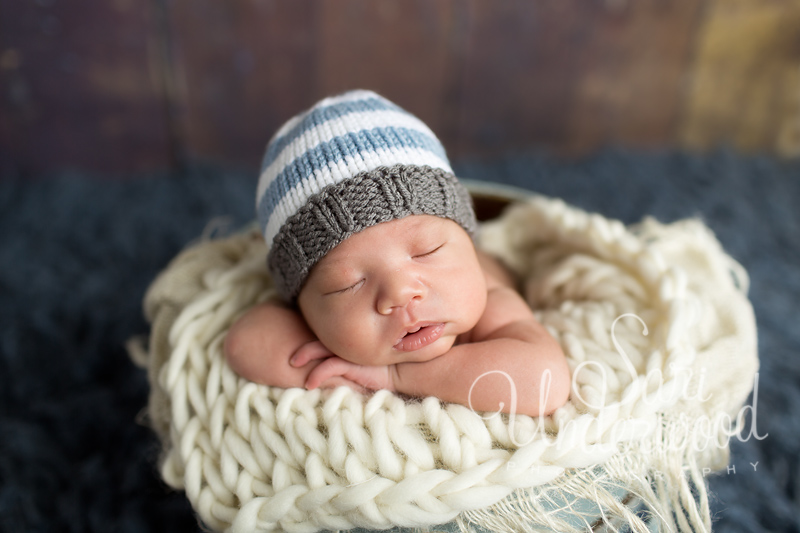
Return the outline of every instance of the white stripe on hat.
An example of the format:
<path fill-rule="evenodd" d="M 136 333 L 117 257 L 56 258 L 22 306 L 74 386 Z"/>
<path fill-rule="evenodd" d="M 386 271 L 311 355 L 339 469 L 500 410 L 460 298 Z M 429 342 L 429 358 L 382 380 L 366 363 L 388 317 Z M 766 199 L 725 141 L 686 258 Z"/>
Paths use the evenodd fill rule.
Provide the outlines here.
<path fill-rule="evenodd" d="M 379 127 L 390 126 L 402 127 L 423 133 L 435 140 L 436 136 L 421 120 L 405 112 L 399 111 L 365 111 L 367 112 L 352 113 L 333 119 L 308 130 L 284 148 L 269 167 L 263 170 L 259 179 L 256 198 L 259 203 L 267 189 L 283 169 L 304 153 L 343 134 Z M 449 165 L 441 167 L 450 170 Z"/>
<path fill-rule="evenodd" d="M 318 102 L 311 108 L 295 116 L 284 124 L 273 136 L 269 143 L 270 145 L 282 137 L 301 121 L 307 117 L 311 112 L 345 102 L 363 100 L 377 97 L 374 92 L 365 90 L 354 90 L 343 94 L 326 98 Z"/>

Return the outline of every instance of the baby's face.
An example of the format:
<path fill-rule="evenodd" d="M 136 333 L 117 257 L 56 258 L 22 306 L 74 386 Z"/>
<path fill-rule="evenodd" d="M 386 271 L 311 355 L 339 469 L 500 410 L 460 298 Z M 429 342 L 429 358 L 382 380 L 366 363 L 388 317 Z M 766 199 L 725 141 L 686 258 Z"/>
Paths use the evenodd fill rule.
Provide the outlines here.
<path fill-rule="evenodd" d="M 469 235 L 456 223 L 450 220 L 426 215 L 417 215 L 378 224 L 348 238 L 325 256 L 313 269 L 299 295 L 298 304 L 310 328 L 327 348 L 344 359 L 361 365 L 384 365 L 415 361 L 427 361 L 444 354 L 452 347 L 458 335 L 470 331 L 482 316 L 487 300 L 486 280 Z"/>

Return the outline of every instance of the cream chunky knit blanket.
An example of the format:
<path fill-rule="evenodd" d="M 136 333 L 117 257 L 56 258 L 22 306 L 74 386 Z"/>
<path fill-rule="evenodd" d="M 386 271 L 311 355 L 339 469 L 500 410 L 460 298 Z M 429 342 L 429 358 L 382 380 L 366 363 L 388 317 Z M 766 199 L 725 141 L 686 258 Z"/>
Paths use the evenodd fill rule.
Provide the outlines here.
<path fill-rule="evenodd" d="M 248 307 L 271 296 L 263 239 L 254 232 L 199 243 L 180 254 L 152 285 L 144 303 L 152 328 L 149 346 L 137 356 L 147 365 L 151 382 L 150 419 L 165 445 L 161 473 L 168 484 L 183 490 L 206 525 L 216 530 L 309 532 L 359 527 L 428 526 L 454 521 L 464 530 L 476 525 L 495 531 L 583 531 L 603 523 L 628 523 L 634 531 L 647 531 L 646 522 L 665 531 L 711 530 L 704 475 L 727 465 L 729 439 L 741 429 L 740 408 L 754 385 L 757 363 L 754 315 L 746 295 L 748 279 L 742 268 L 725 254 L 711 232 L 696 219 L 664 225 L 650 219 L 631 227 L 544 197 L 531 197 L 482 227 L 478 245 L 503 259 L 524 281 L 524 294 L 544 325 L 563 346 L 573 373 L 573 392 L 568 404 L 546 419 L 476 413 L 464 406 L 443 404 L 434 398 L 408 402 L 384 390 L 365 396 L 344 388 L 326 391 L 284 390 L 256 385 L 239 378 L 227 367 L 220 349 L 228 326 Z"/>

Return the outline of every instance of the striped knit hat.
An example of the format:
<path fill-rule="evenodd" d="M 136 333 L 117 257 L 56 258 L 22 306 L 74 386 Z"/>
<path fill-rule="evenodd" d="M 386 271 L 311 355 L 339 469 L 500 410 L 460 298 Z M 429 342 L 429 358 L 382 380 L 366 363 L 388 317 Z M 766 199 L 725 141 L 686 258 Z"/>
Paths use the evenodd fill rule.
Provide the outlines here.
<path fill-rule="evenodd" d="M 294 301 L 312 267 L 334 247 L 350 236 L 370 226 L 414 214 L 429 214 L 454 220 L 472 235 L 477 224 L 469 195 L 453 174 L 442 145 L 428 127 L 414 116 L 374 92 L 358 90 L 322 100 L 313 107 L 289 120 L 270 141 L 263 161 L 257 192 L 257 214 L 262 232 L 269 246 L 268 266 L 277 290 L 286 301 Z"/>

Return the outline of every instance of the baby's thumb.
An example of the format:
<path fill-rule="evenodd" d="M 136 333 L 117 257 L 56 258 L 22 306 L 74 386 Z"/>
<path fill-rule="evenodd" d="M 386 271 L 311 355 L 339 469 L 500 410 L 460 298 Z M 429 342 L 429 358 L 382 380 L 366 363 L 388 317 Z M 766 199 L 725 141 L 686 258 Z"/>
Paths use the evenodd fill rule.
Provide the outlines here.
<path fill-rule="evenodd" d="M 294 367 L 301 367 L 313 360 L 326 358 L 334 355 L 319 341 L 312 341 L 301 346 L 293 355 L 290 359 L 290 365 Z"/>

